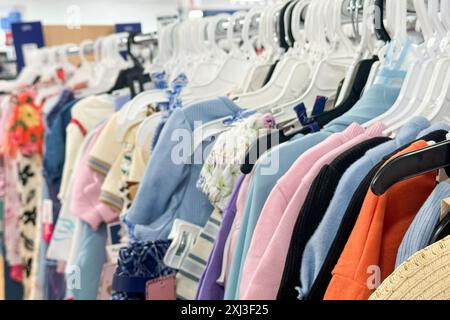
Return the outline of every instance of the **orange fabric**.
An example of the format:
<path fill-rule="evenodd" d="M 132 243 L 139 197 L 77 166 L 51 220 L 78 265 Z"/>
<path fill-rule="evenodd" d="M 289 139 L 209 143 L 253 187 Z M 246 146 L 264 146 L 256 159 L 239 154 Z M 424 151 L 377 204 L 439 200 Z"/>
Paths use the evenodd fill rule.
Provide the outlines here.
<path fill-rule="evenodd" d="M 381 196 L 377 196 L 369 190 L 364 201 L 356 223 L 335 268 L 332 273 L 332 279 L 327 289 L 324 300 L 363 300 L 368 298 L 382 281 L 393 272 L 398 248 L 407 229 L 422 205 L 435 187 L 437 171 L 420 176 L 397 183 Z M 425 141 L 421 140 L 412 144 L 407 148 L 396 154 L 396 156 L 428 146 Z"/>

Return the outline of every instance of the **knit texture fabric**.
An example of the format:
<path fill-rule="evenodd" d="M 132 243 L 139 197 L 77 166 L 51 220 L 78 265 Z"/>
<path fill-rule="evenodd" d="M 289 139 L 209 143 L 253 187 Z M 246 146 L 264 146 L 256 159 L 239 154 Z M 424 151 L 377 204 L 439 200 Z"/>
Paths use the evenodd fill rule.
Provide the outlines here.
<path fill-rule="evenodd" d="M 433 231 L 439 222 L 441 205 L 441 200 L 450 196 L 450 182 L 446 181 L 438 184 L 420 210 L 409 227 L 402 241 L 397 254 L 396 267 L 397 267 L 416 252 L 426 247 L 429 243 L 433 233 Z"/>

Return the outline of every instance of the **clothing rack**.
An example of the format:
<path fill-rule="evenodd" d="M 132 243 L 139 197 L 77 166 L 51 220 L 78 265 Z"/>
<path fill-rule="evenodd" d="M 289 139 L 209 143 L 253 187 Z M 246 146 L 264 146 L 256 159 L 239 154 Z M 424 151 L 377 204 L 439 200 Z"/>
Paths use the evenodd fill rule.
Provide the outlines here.
<path fill-rule="evenodd" d="M 152 43 L 156 44 L 158 40 L 157 32 L 151 32 L 149 33 L 145 33 L 137 34 L 133 36 L 132 43 L 137 44 L 145 44 Z M 73 45 L 75 46 L 70 46 L 66 51 L 68 55 L 78 55 L 80 50 L 80 46 L 78 45 Z M 86 46 L 83 50 L 85 54 L 93 53 L 94 49 L 94 44 L 92 43 L 87 45 Z M 119 39 L 121 47 L 122 46 L 126 46 L 128 41 L 128 37 L 123 37 Z"/>

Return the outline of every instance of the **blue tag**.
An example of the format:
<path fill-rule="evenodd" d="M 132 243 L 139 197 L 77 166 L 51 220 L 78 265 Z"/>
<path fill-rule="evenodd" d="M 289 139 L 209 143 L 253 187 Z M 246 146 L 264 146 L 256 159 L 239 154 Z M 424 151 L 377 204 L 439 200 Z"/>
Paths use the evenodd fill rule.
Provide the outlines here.
<path fill-rule="evenodd" d="M 180 108 L 182 105 L 182 101 L 180 96 L 182 91 L 187 84 L 188 82 L 187 76 L 183 73 L 180 73 L 171 83 L 170 90 L 169 88 L 166 92 L 168 95 L 168 100 L 169 100 L 167 108 L 170 110 L 172 110 L 176 108 Z"/>
<path fill-rule="evenodd" d="M 151 74 L 151 78 L 154 84 L 155 88 L 160 89 L 164 89 L 168 87 L 167 82 L 165 79 L 166 74 L 164 73 L 166 72 L 156 72 Z"/>
<path fill-rule="evenodd" d="M 304 103 L 300 103 L 294 107 L 294 111 L 296 112 L 298 120 L 302 125 L 306 125 L 308 123 L 308 119 L 305 105 Z"/>
<path fill-rule="evenodd" d="M 308 118 L 306 108 L 304 104 L 305 103 L 301 103 L 294 107 L 294 111 L 296 112 L 298 120 L 303 125 L 301 126 L 310 128 L 311 132 L 316 132 L 320 130 L 320 128 L 317 122 L 312 118 Z M 316 99 L 316 103 L 317 105 L 317 101 Z"/>
<path fill-rule="evenodd" d="M 318 96 L 317 95 L 316 100 L 311 113 L 311 116 L 314 117 L 324 112 L 325 106 L 327 101 L 327 97 L 322 96 Z"/>

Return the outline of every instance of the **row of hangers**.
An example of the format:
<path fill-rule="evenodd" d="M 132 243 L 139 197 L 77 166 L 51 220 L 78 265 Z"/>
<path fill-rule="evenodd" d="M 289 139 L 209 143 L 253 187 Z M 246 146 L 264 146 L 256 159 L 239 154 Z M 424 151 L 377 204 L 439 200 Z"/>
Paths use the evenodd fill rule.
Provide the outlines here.
<path fill-rule="evenodd" d="M 292 107 L 304 102 L 310 112 L 317 95 L 331 95 L 353 60 L 358 48 L 358 43 L 352 42 L 349 35 L 344 33 L 343 27 L 345 26 L 341 18 L 342 8 L 347 5 L 348 1 L 293 1 L 268 9 L 269 13 L 277 12 L 290 14 L 284 16 L 284 21 L 292 21 L 286 25 L 291 26 L 295 41 L 292 46 L 287 48 L 268 83 L 259 90 L 234 97 L 234 101 L 240 106 L 251 112 L 273 112 L 276 122 L 280 126 L 291 121 L 296 121 L 297 116 Z M 192 156 L 204 140 L 211 139 L 228 128 L 225 119 L 220 119 L 204 125 L 193 131 L 193 145 L 191 150 Z M 361 53 L 369 45 L 364 28 L 360 44 Z M 288 30 L 285 34 L 289 34 Z"/>
<path fill-rule="evenodd" d="M 0 92 L 10 92 L 21 87 L 26 87 L 38 82 L 42 84 L 53 84 L 39 90 L 38 100 L 43 101 L 45 97 L 61 90 L 62 86 L 73 89 L 78 97 L 82 97 L 116 90 L 128 84 L 126 80 L 130 73 L 135 72 L 138 68 L 140 74 L 144 74 L 144 70 L 135 56 L 134 44 L 146 44 L 157 41 L 156 33 L 135 35 L 137 34 L 118 33 L 92 40 L 86 40 L 78 45 L 70 44 L 34 49 L 27 53 L 26 58 L 27 63 L 15 81 L 0 82 Z M 79 57 L 81 63 L 78 68 L 69 62 L 69 57 L 75 55 Z M 58 70 L 63 70 L 65 74 L 65 80 L 58 79 L 57 74 Z M 93 61 L 89 60 L 87 56 L 92 54 Z M 125 50 L 126 54 L 122 54 Z"/>
<path fill-rule="evenodd" d="M 255 8 L 247 12 L 237 12 L 232 15 L 222 14 L 214 17 L 174 24 L 161 30 L 159 51 L 151 70 L 163 70 L 174 78 L 181 71 L 188 75 L 189 83 L 180 96 L 184 103 L 225 95 L 237 87 L 242 88 L 246 82 L 251 83 L 258 71 L 272 64 L 279 59 L 271 79 L 261 88 L 251 92 L 236 94 L 234 98 L 235 102 L 250 112 L 273 112 L 278 123 L 283 123 L 297 119 L 292 107 L 301 102 L 305 102 L 310 110 L 317 94 L 332 94 L 352 61 L 358 46 L 352 39 L 355 35 L 344 32 L 345 25 L 341 18 L 342 8 L 348 6 L 349 0 L 323 1 L 300 0 L 263 8 Z M 128 127 L 136 122 L 149 103 L 167 103 L 168 98 L 165 92 L 160 90 L 150 90 L 139 95 L 121 110 L 119 117 L 125 132 Z M 191 157 L 203 141 L 210 139 L 228 128 L 225 118 L 204 125 L 194 130 Z M 156 126 L 161 115 L 156 115 L 146 120 L 141 132 L 145 133 Z M 220 26 L 226 30 L 225 45 L 228 50 L 222 48 L 216 34 Z M 361 52 L 370 45 L 365 28 L 361 28 L 363 32 L 359 46 Z M 265 49 L 262 55 L 256 55 L 255 42 Z M 236 26 L 239 21 L 244 25 L 236 35 Z M 250 31 L 255 24 L 258 30 L 251 35 Z M 144 141 L 138 133 L 137 141 Z"/>
<path fill-rule="evenodd" d="M 393 131 L 398 129 L 412 117 L 418 115 L 424 116 L 431 121 L 443 120 L 448 122 L 450 109 L 450 75 L 449 71 L 450 63 L 449 39 L 450 33 L 450 1 L 428 0 L 427 7 L 424 1 L 413 1 L 414 6 L 421 26 L 424 42 L 417 49 L 418 59 L 411 65 L 401 93 L 399 103 L 390 110 L 391 121 L 386 117 L 387 124 L 393 126 L 388 130 Z M 371 183 L 371 189 L 374 194 L 381 195 L 396 183 L 431 172 L 442 169 L 450 176 L 450 139 L 419 150 L 404 154 L 389 161 L 377 172 Z M 431 244 L 444 238 L 450 234 L 450 216 L 448 213 L 436 227 L 429 242 Z M 406 3 L 399 1 L 398 5 L 405 7 Z"/>
<path fill-rule="evenodd" d="M 393 39 L 389 44 L 393 52 L 399 52 L 410 40 L 408 36 L 409 22 L 413 17 L 416 21 L 416 32 L 419 25 L 423 41 L 418 44 L 412 44 L 412 50 L 413 54 L 412 63 L 406 65 L 406 77 L 404 81 L 398 98 L 393 106 L 385 113 L 362 125 L 368 127 L 378 121 L 385 123 L 387 127 L 386 134 L 395 134 L 411 117 L 421 115 L 434 122 L 440 120 L 448 120 L 447 115 L 450 110 L 450 75 L 447 71 L 449 66 L 448 35 L 448 18 L 450 14 L 448 1 L 429 0 L 428 4 L 419 0 L 415 0 L 409 3 L 405 0 L 383 2 L 377 0 L 374 5 L 380 5 L 374 13 L 382 16 L 378 17 L 375 16 L 376 32 L 378 39 L 386 41 Z M 240 169 L 245 173 L 250 172 L 256 159 L 250 159 L 250 155 L 258 156 L 274 145 L 272 141 L 281 142 L 289 140 L 295 133 L 287 135 L 283 132 L 275 132 L 275 137 L 264 137 L 250 148 L 245 163 Z M 378 55 L 382 59 L 385 48 L 380 48 Z M 374 69 L 380 68 L 381 62 L 374 64 Z M 366 88 L 370 86 L 373 79 L 367 82 Z M 415 12 L 413 16 L 408 16 L 411 11 Z M 363 5 L 367 9 L 368 1 Z M 336 107 L 339 110 L 339 99 Z M 318 116 L 315 121 L 321 122 Z M 387 19 L 382 19 L 384 13 Z M 260 145 L 268 147 L 261 149 Z M 372 75 L 377 73 L 372 70 Z M 323 116 L 327 117 L 327 111 Z M 335 110 L 331 111 L 335 115 Z M 363 21 L 367 21 L 366 17 Z"/>

